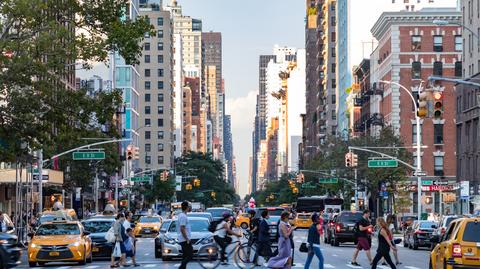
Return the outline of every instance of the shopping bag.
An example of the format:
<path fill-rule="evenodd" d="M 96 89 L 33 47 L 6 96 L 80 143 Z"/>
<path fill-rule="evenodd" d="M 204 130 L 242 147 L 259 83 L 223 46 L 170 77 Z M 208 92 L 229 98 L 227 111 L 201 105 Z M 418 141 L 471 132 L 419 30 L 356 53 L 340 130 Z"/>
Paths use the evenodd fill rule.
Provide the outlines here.
<path fill-rule="evenodd" d="M 113 227 L 111 227 L 107 232 L 105 236 L 105 240 L 106 239 L 108 243 L 114 243 L 116 238 L 115 236 Z"/>
<path fill-rule="evenodd" d="M 114 257 L 121 257 L 122 255 L 121 251 L 120 242 L 116 242 L 113 250 L 112 255 Z"/>
<path fill-rule="evenodd" d="M 309 247 L 308 249 L 307 243 L 303 242 L 302 242 L 300 246 L 299 251 L 303 253 L 308 253 L 309 251 Z"/>

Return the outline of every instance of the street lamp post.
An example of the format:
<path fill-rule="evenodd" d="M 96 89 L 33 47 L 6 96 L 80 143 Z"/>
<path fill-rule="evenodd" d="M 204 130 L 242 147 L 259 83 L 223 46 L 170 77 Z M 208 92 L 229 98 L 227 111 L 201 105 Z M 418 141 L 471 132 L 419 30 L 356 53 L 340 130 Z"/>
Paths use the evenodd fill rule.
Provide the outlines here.
<path fill-rule="evenodd" d="M 417 165 L 416 163 L 417 185 L 417 211 L 418 220 L 421 220 L 421 211 L 422 207 L 421 203 L 422 199 L 421 179 L 420 175 L 422 170 L 421 145 L 420 126 L 420 118 L 418 115 L 418 106 L 415 99 L 410 91 L 405 87 L 397 82 L 380 80 L 379 82 L 387 84 L 391 84 L 395 85 L 404 90 L 408 94 L 412 101 L 415 109 L 416 133 L 416 152 L 417 158 L 416 156 Z M 420 94 L 422 87 L 423 80 L 418 89 L 418 93 Z"/>

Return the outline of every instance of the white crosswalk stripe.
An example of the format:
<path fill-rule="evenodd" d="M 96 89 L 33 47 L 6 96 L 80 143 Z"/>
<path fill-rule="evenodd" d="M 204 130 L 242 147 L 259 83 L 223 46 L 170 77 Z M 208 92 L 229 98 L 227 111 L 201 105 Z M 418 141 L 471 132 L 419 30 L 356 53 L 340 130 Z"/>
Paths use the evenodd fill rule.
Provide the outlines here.
<path fill-rule="evenodd" d="M 324 268 L 336 268 L 336 267 L 330 264 L 324 264 Z"/>
<path fill-rule="evenodd" d="M 420 269 L 420 268 L 412 266 L 405 266 L 405 268 L 410 269 Z"/>
<path fill-rule="evenodd" d="M 377 268 L 384 269 L 390 269 L 390 267 L 382 265 L 378 265 L 380 266 L 377 266 Z"/>
<path fill-rule="evenodd" d="M 91 266 L 88 266 L 85 268 L 92 269 L 100 267 L 97 265 L 89 265 Z"/>
<path fill-rule="evenodd" d="M 152 268 L 158 266 L 154 264 L 148 264 L 143 267 L 148 268 Z"/>
<path fill-rule="evenodd" d="M 351 264 L 347 264 L 345 265 L 351 268 L 362 269 L 362 267 L 360 266 L 356 266 Z"/>
<path fill-rule="evenodd" d="M 292 268 L 304 268 L 304 265 L 300 263 L 295 263 L 295 266 Z"/>

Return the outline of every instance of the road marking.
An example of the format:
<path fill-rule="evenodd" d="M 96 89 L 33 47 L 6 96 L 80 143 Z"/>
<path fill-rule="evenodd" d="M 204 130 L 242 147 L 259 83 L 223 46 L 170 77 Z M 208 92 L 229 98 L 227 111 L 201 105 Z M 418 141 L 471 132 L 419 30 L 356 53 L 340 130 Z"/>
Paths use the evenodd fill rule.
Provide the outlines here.
<path fill-rule="evenodd" d="M 333 257 L 338 257 L 338 255 L 336 254 L 332 254 Z"/>
<path fill-rule="evenodd" d="M 181 264 L 179 263 L 175 264 L 174 263 L 174 267 L 180 267 Z"/>
<path fill-rule="evenodd" d="M 412 266 L 405 266 L 405 268 L 410 269 L 420 269 L 420 268 Z"/>
<path fill-rule="evenodd" d="M 385 269 L 389 269 L 391 268 L 383 265 L 379 265 L 379 266 L 376 267 L 378 268 Z"/>
<path fill-rule="evenodd" d="M 336 267 L 330 264 L 324 264 L 324 268 L 336 268 Z"/>
<path fill-rule="evenodd" d="M 154 264 L 148 264 L 143 267 L 148 268 L 156 267 L 158 265 Z"/>
<path fill-rule="evenodd" d="M 361 266 L 357 266 L 350 264 L 346 264 L 348 267 L 353 268 L 358 268 L 362 269 L 362 267 Z"/>
<path fill-rule="evenodd" d="M 145 253 L 144 256 L 149 256 L 151 254 L 149 253 Z"/>
<path fill-rule="evenodd" d="M 91 266 L 87 266 L 86 268 L 90 268 L 91 269 L 100 267 L 97 265 L 89 265 Z"/>
<path fill-rule="evenodd" d="M 300 263 L 295 263 L 294 269 L 295 268 L 304 268 L 304 265 Z"/>

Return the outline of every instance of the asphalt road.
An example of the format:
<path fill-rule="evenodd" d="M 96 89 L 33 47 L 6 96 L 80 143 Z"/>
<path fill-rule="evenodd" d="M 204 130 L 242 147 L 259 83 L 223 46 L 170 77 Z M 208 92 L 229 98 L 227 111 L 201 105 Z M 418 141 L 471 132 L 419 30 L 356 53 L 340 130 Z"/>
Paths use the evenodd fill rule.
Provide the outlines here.
<path fill-rule="evenodd" d="M 363 266 L 359 267 L 350 264 L 354 248 L 353 244 L 346 244 L 335 247 L 323 244 L 322 249 L 325 260 L 325 264 L 324 268 L 329 269 L 347 269 L 351 268 L 358 269 L 362 269 L 370 268 L 365 253 L 361 252 L 357 261 Z M 155 259 L 154 254 L 154 247 L 153 238 L 140 238 L 137 244 L 137 261 L 142 266 L 129 268 L 160 268 L 171 269 L 178 268 L 180 262 L 177 260 L 166 262 L 162 262 L 161 259 Z M 417 269 L 423 269 L 428 268 L 428 259 L 429 251 L 426 249 L 412 250 L 403 247 L 403 244 L 398 245 L 400 260 L 403 264 L 396 268 Z M 82 266 L 74 264 L 48 264 L 43 268 L 72 269 L 82 268 L 87 269 L 100 269 L 109 268 L 109 260 L 94 260 L 93 263 Z M 307 255 L 298 251 L 301 242 L 306 241 L 307 230 L 297 230 L 294 237 L 296 250 L 294 259 L 295 265 L 293 268 L 303 268 Z M 23 253 L 22 264 L 17 268 L 28 268 L 28 264 L 26 260 L 26 251 Z M 196 262 L 192 262 L 187 268 L 196 269 L 201 268 Z M 318 260 L 315 258 L 310 268 L 314 269 L 318 268 Z M 227 266 L 221 266 L 218 268 L 235 268 L 233 261 L 231 261 L 231 265 Z M 376 250 L 376 243 L 374 240 L 373 245 L 372 255 L 374 255 Z M 379 265 L 377 268 L 385 269 L 391 267 Z M 265 267 L 256 267 L 260 269 Z"/>

